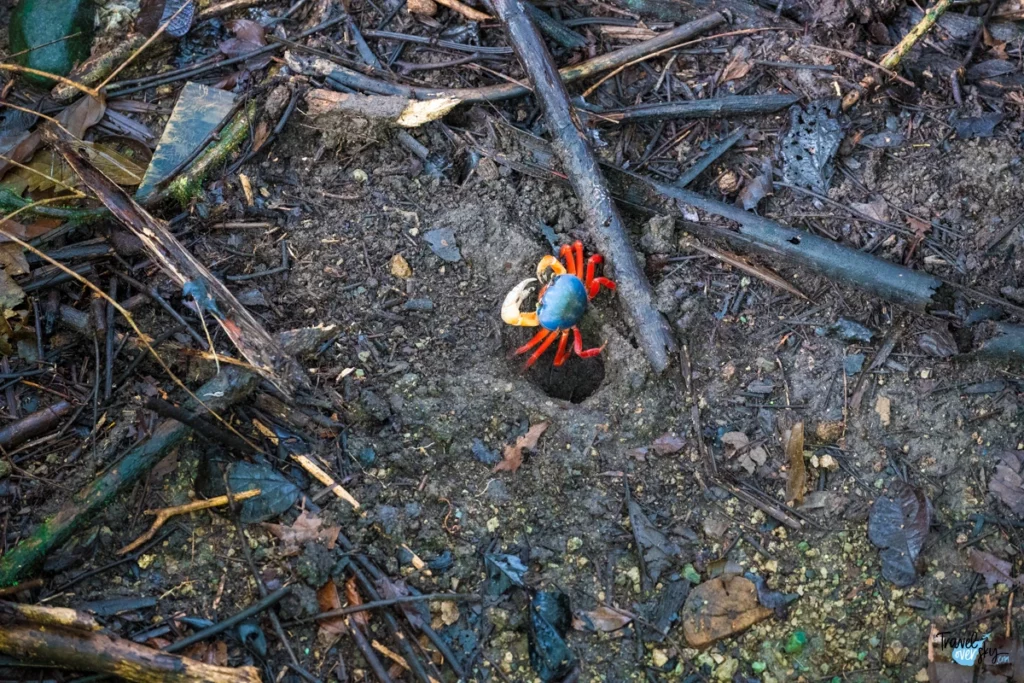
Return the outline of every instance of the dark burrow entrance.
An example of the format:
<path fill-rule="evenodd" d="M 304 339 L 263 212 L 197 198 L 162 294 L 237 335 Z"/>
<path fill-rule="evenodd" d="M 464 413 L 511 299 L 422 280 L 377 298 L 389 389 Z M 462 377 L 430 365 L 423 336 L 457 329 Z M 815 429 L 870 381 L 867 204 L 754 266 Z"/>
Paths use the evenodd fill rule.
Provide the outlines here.
<path fill-rule="evenodd" d="M 506 347 L 509 351 L 509 361 L 515 372 L 520 374 L 550 397 L 575 403 L 580 403 L 597 391 L 605 378 L 604 354 L 591 358 L 580 358 L 573 353 L 561 367 L 554 367 L 555 344 L 524 373 L 523 368 L 530 355 L 512 356 L 514 350 L 529 340 L 536 331 L 536 328 L 521 328 L 506 336 Z M 583 333 L 585 347 L 590 348 L 593 344 L 593 331 L 589 337 L 585 327 Z"/>

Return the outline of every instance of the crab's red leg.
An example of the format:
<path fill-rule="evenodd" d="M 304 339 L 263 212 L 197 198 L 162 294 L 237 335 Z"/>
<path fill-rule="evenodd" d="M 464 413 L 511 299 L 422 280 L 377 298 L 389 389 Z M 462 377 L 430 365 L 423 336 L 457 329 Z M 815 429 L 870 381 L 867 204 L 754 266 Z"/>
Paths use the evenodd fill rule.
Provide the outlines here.
<path fill-rule="evenodd" d="M 603 277 L 594 277 L 587 289 L 588 298 L 594 298 L 597 294 L 601 286 L 603 286 L 610 290 L 614 291 L 616 287 L 615 283 L 610 279 Z"/>
<path fill-rule="evenodd" d="M 568 358 L 570 354 L 567 344 L 569 340 L 570 331 L 565 329 L 561 334 L 554 361 L 554 366 L 558 367 L 563 365 Z"/>
<path fill-rule="evenodd" d="M 600 354 L 604 348 L 604 345 L 586 350 L 583 349 L 582 336 L 578 328 L 574 326 L 572 330 L 574 334 L 574 350 L 577 355 L 582 358 L 587 358 L 594 357 Z"/>
<path fill-rule="evenodd" d="M 516 350 L 514 355 L 519 355 L 525 353 L 541 342 L 548 334 L 554 334 L 553 331 L 542 328 L 542 329 L 533 336 L 530 341 Z"/>
<path fill-rule="evenodd" d="M 573 245 L 575 250 L 576 258 L 576 268 L 578 277 L 583 278 L 584 274 L 583 246 L 581 241 L 577 240 Z"/>
<path fill-rule="evenodd" d="M 572 249 L 569 245 L 564 245 L 561 247 L 560 254 L 561 258 L 565 261 L 568 274 L 573 275 L 577 275 L 577 270 Z"/>
<path fill-rule="evenodd" d="M 595 267 L 603 262 L 603 257 L 599 254 L 592 254 L 587 261 L 585 284 L 589 299 L 594 297 L 590 293 L 592 284 L 594 279 Z"/>
<path fill-rule="evenodd" d="M 523 369 L 528 369 L 534 363 L 545 353 L 557 337 L 558 336 L 557 331 L 551 331 L 549 335 L 536 351 L 530 356 Z"/>

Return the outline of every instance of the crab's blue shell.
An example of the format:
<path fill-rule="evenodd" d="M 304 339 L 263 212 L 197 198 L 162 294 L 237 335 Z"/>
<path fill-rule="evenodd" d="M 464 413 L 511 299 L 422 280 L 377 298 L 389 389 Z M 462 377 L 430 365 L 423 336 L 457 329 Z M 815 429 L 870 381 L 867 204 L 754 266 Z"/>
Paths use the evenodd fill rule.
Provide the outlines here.
<path fill-rule="evenodd" d="M 559 330 L 571 328 L 577 324 L 582 317 L 587 307 L 588 297 L 584 284 L 577 276 L 567 274 L 554 277 L 540 301 L 537 309 L 538 321 L 543 328 L 551 330 Z"/>

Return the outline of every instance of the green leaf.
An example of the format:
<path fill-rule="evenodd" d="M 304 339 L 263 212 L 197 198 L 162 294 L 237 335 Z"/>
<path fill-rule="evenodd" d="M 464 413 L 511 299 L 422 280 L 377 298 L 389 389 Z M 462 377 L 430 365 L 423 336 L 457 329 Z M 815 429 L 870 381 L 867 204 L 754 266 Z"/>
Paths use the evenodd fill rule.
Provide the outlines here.
<path fill-rule="evenodd" d="M 257 523 L 273 518 L 289 509 L 299 497 L 299 489 L 282 475 L 268 465 L 250 463 L 241 461 L 231 464 L 228 475 L 228 487 L 233 494 L 256 489 L 261 490 L 261 494 L 241 502 L 240 520 L 244 523 Z"/>

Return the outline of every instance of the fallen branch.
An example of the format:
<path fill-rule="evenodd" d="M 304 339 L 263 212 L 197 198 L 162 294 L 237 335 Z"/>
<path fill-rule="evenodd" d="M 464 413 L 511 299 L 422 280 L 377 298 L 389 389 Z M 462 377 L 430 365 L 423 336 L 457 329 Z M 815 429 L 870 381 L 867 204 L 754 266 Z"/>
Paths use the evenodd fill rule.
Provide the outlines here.
<path fill-rule="evenodd" d="M 588 144 L 586 134 L 570 104 L 568 94 L 541 36 L 524 12 L 521 0 L 493 0 L 493 6 L 506 28 L 509 38 L 534 86 L 535 94 L 542 105 L 555 152 L 579 199 L 594 246 L 604 255 L 617 282 L 617 294 L 625 309 L 633 330 L 655 372 L 660 373 L 666 368 L 675 345 L 668 324 L 653 305 L 653 295 L 594 155 Z"/>
<path fill-rule="evenodd" d="M 234 668 L 210 665 L 191 659 L 153 649 L 103 632 L 92 617 L 70 609 L 19 605 L 12 603 L 0 603 L 0 653 L 15 657 L 20 663 L 44 665 L 73 670 L 101 672 L 139 683 L 259 683 L 261 679 L 257 668 L 249 666 Z"/>
<path fill-rule="evenodd" d="M 640 181 L 661 195 L 738 223 L 738 232 L 691 223 L 686 228 L 710 237 L 724 237 L 734 242 L 786 260 L 838 282 L 865 290 L 884 299 L 924 313 L 945 308 L 952 298 L 952 292 L 937 278 L 919 271 L 915 271 L 807 232 L 788 227 L 733 206 L 690 191 L 656 182 L 635 174 L 622 172 L 626 177 Z"/>
<path fill-rule="evenodd" d="M 261 493 L 260 488 L 236 493 L 230 497 L 226 495 L 218 496 L 205 500 L 200 500 L 185 504 L 156 510 L 145 510 L 143 514 L 156 516 L 150 528 L 131 543 L 117 551 L 116 555 L 123 555 L 133 551 L 151 539 L 162 526 L 170 519 L 175 516 L 230 504 L 236 501 L 242 501 L 256 496 Z"/>
<path fill-rule="evenodd" d="M 133 485 L 192 432 L 190 427 L 174 420 L 165 420 L 157 426 L 148 440 L 132 448 L 120 461 L 78 492 L 57 513 L 43 521 L 32 534 L 7 551 L 0 559 L 0 586 L 11 585 L 40 564 L 49 552 L 62 545 L 81 529 L 118 494 Z M 235 366 L 228 366 L 218 375 L 200 387 L 195 393 L 210 410 L 222 410 L 244 398 L 257 386 L 260 378 L 257 374 Z M 314 349 L 333 333 L 333 326 L 315 328 L 317 333 L 303 332 L 289 336 L 285 334 L 279 335 L 286 350 L 296 354 Z M 189 403 L 186 408 L 196 412 L 201 406 Z"/>
<path fill-rule="evenodd" d="M 953 310 L 957 287 L 934 276 L 898 265 L 836 242 L 799 230 L 782 225 L 731 205 L 686 190 L 656 182 L 635 174 L 619 171 L 624 177 L 642 182 L 659 194 L 717 216 L 736 222 L 739 226 L 737 232 L 697 223 L 686 223 L 687 230 L 710 237 L 723 238 L 770 256 L 779 257 L 793 264 L 826 277 L 835 282 L 854 287 L 891 302 L 924 314 L 948 313 Z M 959 357 L 998 362 L 1024 362 L 1024 325 L 985 322 L 972 327 L 973 346 Z M 988 303 L 995 303 L 992 297 L 967 289 L 966 294 L 982 298 Z"/>
<path fill-rule="evenodd" d="M 952 0 L 938 0 L 935 5 L 927 10 L 922 18 L 906 36 L 879 61 L 879 66 L 883 69 L 891 71 L 895 69 L 903 58 L 913 47 L 921 37 L 931 29 L 939 18 L 950 6 Z M 858 103 L 864 93 L 870 93 L 877 87 L 878 82 L 873 74 L 869 74 L 863 78 L 859 84 L 862 90 L 852 90 L 842 99 L 842 110 L 847 111 Z"/>
<path fill-rule="evenodd" d="M 597 122 L 604 121 L 620 123 L 645 120 L 673 118 L 693 118 L 738 116 L 773 113 L 796 103 L 800 99 L 797 95 L 771 93 L 773 94 L 746 96 L 727 96 L 709 99 L 640 105 L 620 110 L 595 113 L 592 118 Z"/>
<path fill-rule="evenodd" d="M 351 89 L 377 94 L 398 96 L 410 99 L 454 98 L 465 104 L 502 101 L 522 96 L 531 92 L 528 87 L 515 84 L 505 84 L 478 88 L 442 89 L 398 85 L 379 78 L 372 77 L 322 58 L 303 57 L 288 51 L 284 59 L 294 72 L 320 76 Z M 563 82 L 570 83 L 610 69 L 616 68 L 655 52 L 669 48 L 693 37 L 726 23 L 728 19 L 723 13 L 715 12 L 703 17 L 665 32 L 649 40 L 634 44 L 563 69 L 559 73 Z"/>
<path fill-rule="evenodd" d="M 16 446 L 35 436 L 45 433 L 57 424 L 59 420 L 71 411 L 72 405 L 67 401 L 61 401 L 55 404 L 24 417 L 0 429 L 0 447 L 9 448 Z"/>
<path fill-rule="evenodd" d="M 304 382 L 301 370 L 251 313 L 235 298 L 234 294 L 171 233 L 165 221 L 154 218 L 124 191 L 77 152 L 74 143 L 51 131 L 47 136 L 82 182 L 92 190 L 113 215 L 138 238 L 149 255 L 174 284 L 184 291 L 189 288 L 198 293 L 197 303 L 213 315 L 244 358 L 264 377 L 276 385 L 283 393 L 290 395 L 296 385 Z"/>
<path fill-rule="evenodd" d="M 458 100 L 450 98 L 437 98 L 424 101 L 395 96 L 348 94 L 326 89 L 311 89 L 305 95 L 305 100 L 308 107 L 307 114 L 314 119 L 325 119 L 329 122 L 342 118 L 358 117 L 406 128 L 416 127 L 442 117 L 459 104 Z"/>

